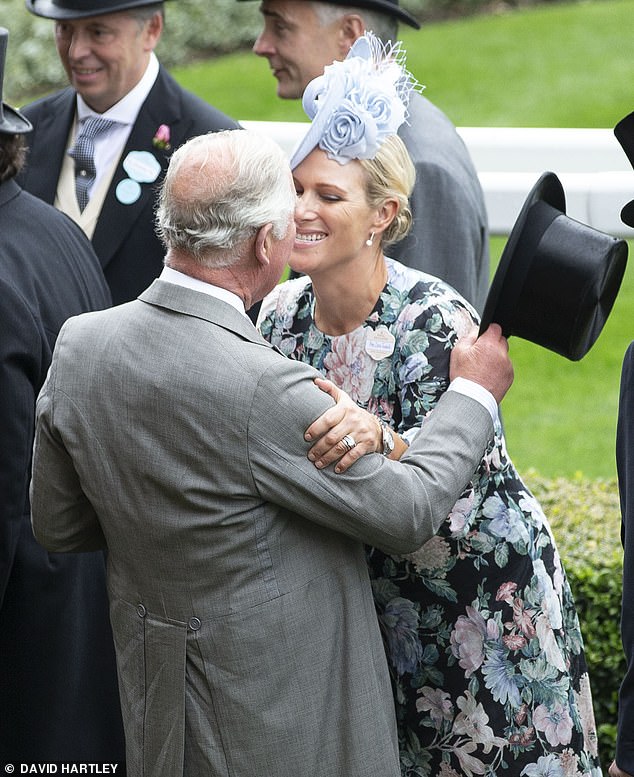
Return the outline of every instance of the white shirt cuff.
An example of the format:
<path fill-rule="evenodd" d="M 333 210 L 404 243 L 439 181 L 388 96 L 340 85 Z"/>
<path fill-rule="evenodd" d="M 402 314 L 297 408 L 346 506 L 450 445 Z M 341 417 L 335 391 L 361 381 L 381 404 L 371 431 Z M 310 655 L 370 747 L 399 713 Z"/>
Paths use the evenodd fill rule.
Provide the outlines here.
<path fill-rule="evenodd" d="M 449 385 L 448 390 L 456 391 L 470 397 L 478 402 L 488 410 L 492 418 L 494 425 L 499 419 L 497 402 L 491 393 L 481 385 L 465 378 L 457 377 Z"/>

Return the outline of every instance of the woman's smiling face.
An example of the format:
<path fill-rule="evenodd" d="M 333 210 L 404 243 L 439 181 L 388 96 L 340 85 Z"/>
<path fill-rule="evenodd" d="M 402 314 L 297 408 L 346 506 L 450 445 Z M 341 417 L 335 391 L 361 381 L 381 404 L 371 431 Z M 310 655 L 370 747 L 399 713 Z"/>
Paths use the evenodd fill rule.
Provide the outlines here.
<path fill-rule="evenodd" d="M 368 205 L 365 187 L 365 172 L 356 160 L 344 165 L 328 158 L 325 152 L 316 148 L 292 171 L 298 199 L 295 211 L 296 236 L 290 264 L 293 270 L 310 275 L 342 267 L 359 258 L 372 231 L 372 225 L 377 216 L 377 211 Z"/>

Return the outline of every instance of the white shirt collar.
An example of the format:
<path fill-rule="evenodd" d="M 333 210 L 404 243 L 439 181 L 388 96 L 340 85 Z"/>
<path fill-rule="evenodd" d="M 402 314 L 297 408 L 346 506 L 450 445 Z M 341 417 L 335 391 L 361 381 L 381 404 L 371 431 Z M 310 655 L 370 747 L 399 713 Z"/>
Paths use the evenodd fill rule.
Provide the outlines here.
<path fill-rule="evenodd" d="M 228 303 L 246 317 L 245 307 L 242 299 L 235 294 L 223 288 L 197 279 L 173 269 L 174 268 L 164 266 L 160 276 L 160 280 L 204 293 Z"/>
<path fill-rule="evenodd" d="M 124 125 L 133 125 L 144 103 L 158 76 L 159 70 L 159 63 L 155 54 L 151 51 L 149 61 L 145 73 L 135 87 L 116 104 L 102 114 L 98 114 L 86 104 L 81 95 L 77 94 L 77 114 L 80 122 L 90 116 L 101 116 L 118 122 Z"/>

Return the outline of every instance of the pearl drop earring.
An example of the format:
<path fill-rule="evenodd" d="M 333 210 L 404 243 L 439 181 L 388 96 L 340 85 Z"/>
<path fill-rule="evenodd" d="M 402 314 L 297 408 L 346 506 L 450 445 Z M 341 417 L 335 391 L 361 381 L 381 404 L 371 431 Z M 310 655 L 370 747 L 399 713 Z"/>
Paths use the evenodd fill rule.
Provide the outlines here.
<path fill-rule="evenodd" d="M 371 232 L 370 236 L 365 242 L 366 246 L 370 247 L 371 246 L 373 245 L 374 235 L 375 237 L 375 231 Z"/>

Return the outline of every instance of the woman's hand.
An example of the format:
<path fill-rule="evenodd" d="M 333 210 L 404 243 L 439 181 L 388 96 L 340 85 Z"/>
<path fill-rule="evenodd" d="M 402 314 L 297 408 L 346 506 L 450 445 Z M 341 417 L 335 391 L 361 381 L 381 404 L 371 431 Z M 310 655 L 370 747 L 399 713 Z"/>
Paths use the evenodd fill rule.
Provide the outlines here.
<path fill-rule="evenodd" d="M 345 471 L 364 454 L 382 451 L 382 432 L 376 417 L 361 408 L 344 392 L 329 380 L 319 378 L 314 381 L 318 387 L 333 398 L 337 404 L 319 417 L 305 432 L 305 440 L 316 441 L 309 451 L 308 457 L 319 469 L 338 461 L 334 472 L 341 473 Z"/>

